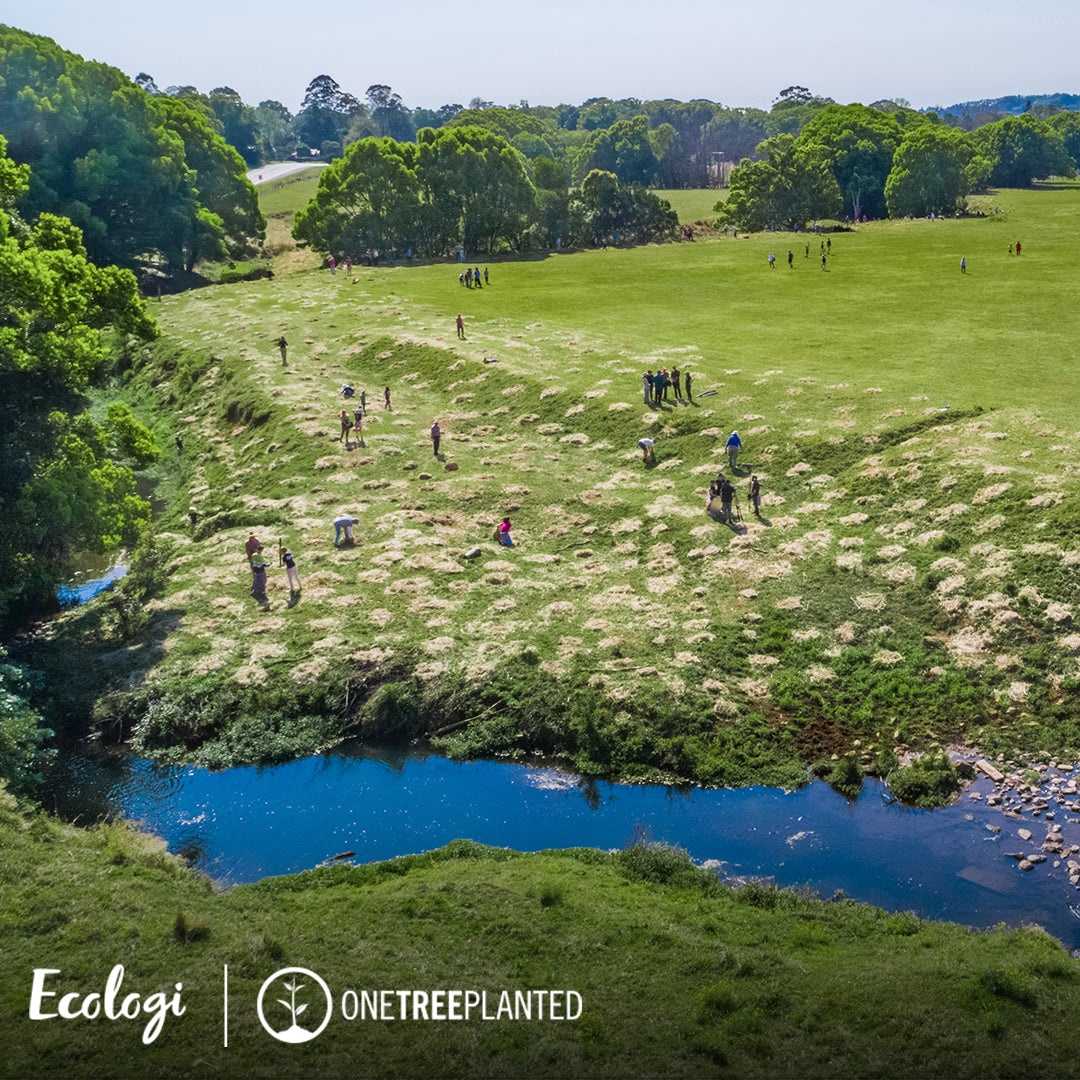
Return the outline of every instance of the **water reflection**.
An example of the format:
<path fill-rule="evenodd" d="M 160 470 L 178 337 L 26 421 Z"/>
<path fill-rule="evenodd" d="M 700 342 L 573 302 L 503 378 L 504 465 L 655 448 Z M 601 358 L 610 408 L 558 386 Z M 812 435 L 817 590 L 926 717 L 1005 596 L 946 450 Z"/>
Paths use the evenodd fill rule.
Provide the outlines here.
<path fill-rule="evenodd" d="M 350 850 L 361 863 L 436 848 L 457 837 L 524 850 L 588 846 L 611 849 L 643 836 L 684 846 L 697 861 L 713 860 L 729 875 L 773 878 L 783 885 L 809 885 L 826 897 L 836 892 L 883 907 L 976 925 L 1039 923 L 1071 946 L 1080 946 L 1080 923 L 1069 910 L 1079 896 L 1049 861 L 1025 875 L 1006 854 L 1018 847 L 1017 824 L 981 802 L 966 802 L 933 813 L 885 803 L 881 785 L 869 782 L 857 803 L 850 803 L 819 782 L 793 793 L 769 788 L 722 790 L 615 784 L 585 779 L 550 768 L 489 762 L 460 763 L 413 749 L 353 743 L 332 754 L 278 766 L 212 772 L 182 767 L 165 768 L 120 755 L 91 760 L 71 754 L 61 757 L 50 777 L 49 805 L 64 816 L 87 822 L 114 815 L 135 819 L 216 879 L 231 883 L 302 870 Z M 1080 818 L 1059 814 L 1066 845 L 1080 842 Z"/>

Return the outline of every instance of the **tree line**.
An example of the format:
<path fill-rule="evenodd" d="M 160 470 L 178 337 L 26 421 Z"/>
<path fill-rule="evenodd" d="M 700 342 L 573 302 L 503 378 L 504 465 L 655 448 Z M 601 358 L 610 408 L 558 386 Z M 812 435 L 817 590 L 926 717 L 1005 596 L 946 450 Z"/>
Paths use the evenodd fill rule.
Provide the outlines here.
<path fill-rule="evenodd" d="M 729 198 L 715 207 L 722 219 L 750 232 L 771 227 L 793 228 L 815 219 L 850 219 L 915 216 L 964 210 L 967 196 L 994 187 L 1026 187 L 1049 176 L 1073 175 L 1080 160 L 1080 113 L 1061 112 L 1044 120 L 1030 114 L 1004 118 L 969 132 L 942 122 L 938 116 L 900 109 L 834 104 L 821 109 L 795 134 L 780 134 L 757 145 L 756 159 L 744 158 L 731 174 Z"/>
<path fill-rule="evenodd" d="M 29 219 L 44 211 L 69 218 L 80 230 L 87 253 L 93 263 L 191 272 L 198 260 L 245 256 L 262 240 L 266 227 L 253 186 L 246 180 L 244 160 L 219 132 L 210 117 L 183 98 L 150 95 L 117 69 L 65 52 L 51 39 L 0 26 L 0 126 L 13 161 L 33 167 L 18 208 Z"/>
<path fill-rule="evenodd" d="M 636 184 L 621 185 L 614 172 L 592 169 L 577 188 L 568 188 L 565 174 L 554 165 L 529 173 L 524 155 L 503 138 L 484 128 L 458 125 L 418 131 L 414 143 L 371 137 L 356 142 L 321 175 L 315 198 L 296 215 L 293 235 L 323 253 L 359 257 L 370 251 L 442 256 L 459 246 L 469 253 L 492 253 L 502 248 L 555 247 L 560 243 L 592 246 L 618 237 L 629 244 L 670 238 L 678 228 L 678 219 L 668 203 Z"/>

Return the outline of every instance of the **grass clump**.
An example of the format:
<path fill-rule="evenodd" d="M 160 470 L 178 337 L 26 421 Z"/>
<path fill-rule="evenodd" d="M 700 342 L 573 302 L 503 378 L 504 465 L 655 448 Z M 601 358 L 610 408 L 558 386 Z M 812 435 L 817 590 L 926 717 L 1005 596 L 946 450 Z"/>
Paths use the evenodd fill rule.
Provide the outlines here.
<path fill-rule="evenodd" d="M 900 801 L 908 805 L 927 808 L 947 805 L 954 800 L 960 788 L 960 781 L 955 764 L 944 751 L 923 754 L 909 765 L 897 769 L 888 775 L 887 782 L 891 792 Z"/>

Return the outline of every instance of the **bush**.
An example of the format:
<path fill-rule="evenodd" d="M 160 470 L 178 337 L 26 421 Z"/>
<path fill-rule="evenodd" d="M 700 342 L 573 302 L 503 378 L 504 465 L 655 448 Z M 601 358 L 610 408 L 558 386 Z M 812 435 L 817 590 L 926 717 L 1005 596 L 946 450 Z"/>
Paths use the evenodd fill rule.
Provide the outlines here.
<path fill-rule="evenodd" d="M 907 805 L 928 808 L 948 805 L 961 786 L 955 765 L 944 751 L 923 755 L 909 766 L 897 769 L 888 775 L 887 782 L 892 793 L 899 801 Z"/>
<path fill-rule="evenodd" d="M 862 770 L 854 758 L 844 756 L 834 763 L 826 778 L 831 787 L 846 798 L 853 800 L 857 799 L 862 790 L 864 775 Z"/>
<path fill-rule="evenodd" d="M 0 649 L 0 779 L 5 780 L 12 793 L 23 796 L 33 795 L 41 781 L 40 768 L 51 752 L 43 749 L 44 742 L 52 736 L 53 732 L 41 724 L 41 719 L 23 695 L 27 690 L 21 670 L 4 662 L 5 655 Z"/>

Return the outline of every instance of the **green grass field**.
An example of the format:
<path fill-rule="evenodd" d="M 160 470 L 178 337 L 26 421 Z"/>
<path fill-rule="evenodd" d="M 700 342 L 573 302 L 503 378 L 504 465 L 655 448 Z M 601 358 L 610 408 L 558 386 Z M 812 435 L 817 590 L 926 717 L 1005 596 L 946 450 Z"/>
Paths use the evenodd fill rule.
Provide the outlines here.
<path fill-rule="evenodd" d="M 164 528 L 175 554 L 146 639 L 135 649 L 116 633 L 101 677 L 129 691 L 97 705 L 102 719 L 137 724 L 140 749 L 219 765 L 306 752 L 352 731 L 403 737 L 453 727 L 439 745 L 459 755 L 550 753 L 589 773 L 692 778 L 713 783 L 802 782 L 808 762 L 844 752 L 887 772 L 895 750 L 970 740 L 987 752 L 1080 753 L 1077 674 L 1074 408 L 1077 324 L 1068 256 L 1080 224 L 1080 187 L 995 194 L 1001 214 L 963 220 L 878 223 L 834 235 L 826 273 L 814 249 L 770 270 L 766 257 L 795 243 L 781 234 L 492 262 L 490 288 L 462 289 L 454 265 L 302 272 L 168 298 L 158 309 L 165 339 L 145 364 L 143 416 L 186 439 L 165 469 L 177 493 Z M 704 494 L 734 427 L 764 488 L 763 517 L 733 530 L 704 515 Z M 242 543 L 252 528 L 269 544 L 282 537 L 299 559 L 304 595 L 289 605 L 283 572 L 272 573 L 268 611 L 250 601 Z M 640 373 L 663 364 L 694 372 L 694 404 L 643 405 Z M 110 622 L 108 603 L 59 623 L 55 636 L 64 659 L 78 636 L 92 654 Z M 340 388 L 347 381 L 371 398 L 363 446 L 339 442 Z M 334 549 L 331 519 L 346 511 L 361 517 L 357 547 Z M 492 545 L 491 528 L 510 512 L 518 547 Z M 635 442 L 645 433 L 657 439 L 657 465 L 644 466 Z M 427 428 L 439 417 L 446 460 L 434 461 Z M 274 344 L 283 333 L 291 344 L 286 368 Z M 392 385 L 394 412 L 380 407 L 384 385 Z M 453 332 L 457 312 L 465 316 L 466 341 Z"/>
<path fill-rule="evenodd" d="M 725 189 L 656 189 L 654 193 L 669 202 L 676 212 L 681 223 L 693 222 L 702 220 L 713 221 L 717 215 L 714 209 L 717 202 L 726 200 L 729 191 Z"/>

